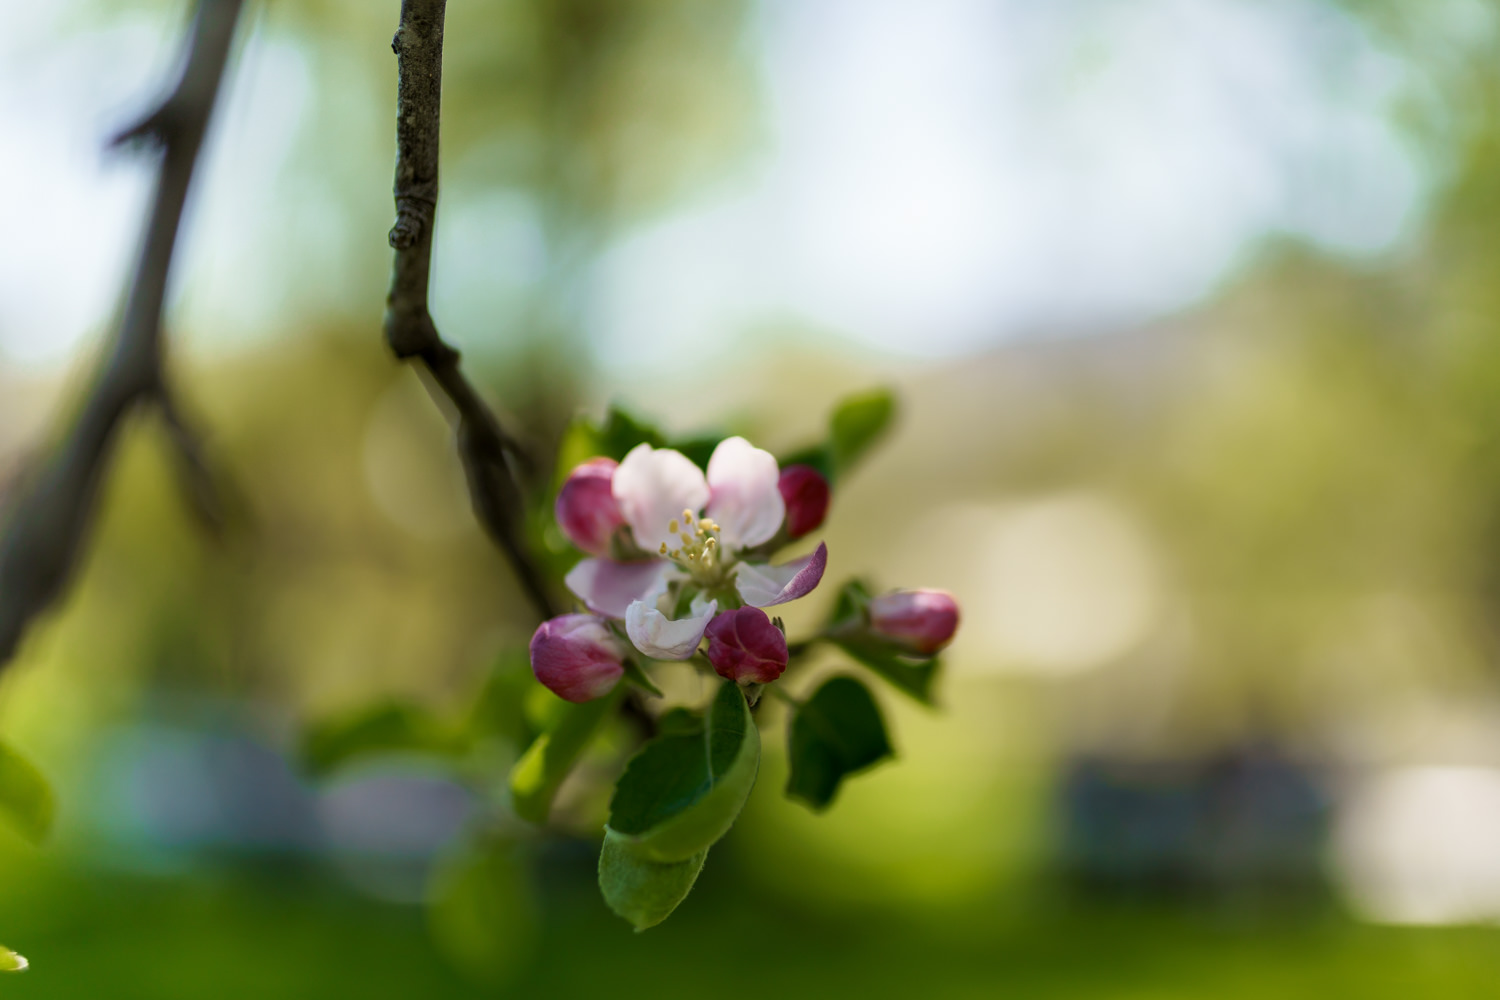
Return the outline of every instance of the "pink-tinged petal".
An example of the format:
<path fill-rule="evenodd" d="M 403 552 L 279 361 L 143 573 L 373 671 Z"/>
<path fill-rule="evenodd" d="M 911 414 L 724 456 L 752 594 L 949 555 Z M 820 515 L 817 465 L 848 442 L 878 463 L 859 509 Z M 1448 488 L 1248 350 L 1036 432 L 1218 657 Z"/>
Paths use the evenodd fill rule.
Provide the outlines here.
<path fill-rule="evenodd" d="M 690 658 L 697 649 L 707 627 L 717 610 L 717 601 L 694 602 L 692 616 L 674 620 L 661 613 L 651 602 L 639 601 L 629 607 L 625 615 L 626 631 L 633 644 L 645 655 L 657 660 L 684 660 Z"/>
<path fill-rule="evenodd" d="M 769 683 L 780 677 L 786 668 L 789 654 L 785 636 L 770 620 L 763 610 L 747 606 L 719 614 L 710 623 L 705 633 L 708 640 L 707 657 L 720 676 L 736 682 Z"/>
<path fill-rule="evenodd" d="M 624 648 L 601 618 L 586 614 L 570 614 L 548 620 L 538 627 L 530 643 L 531 665 L 538 680 L 560 697 L 573 702 L 586 702 L 602 696 L 612 690 L 623 673 Z"/>
<path fill-rule="evenodd" d="M 618 464 L 610 458 L 601 457 L 584 462 L 572 470 L 559 492 L 555 505 L 555 517 L 562 532 L 580 549 L 595 556 L 607 554 L 616 531 L 626 524 L 612 492 L 612 480 Z"/>
<path fill-rule="evenodd" d="M 652 601 L 666 589 L 666 574 L 671 565 L 662 559 L 623 563 L 601 558 L 587 558 L 578 563 L 565 577 L 565 585 L 592 611 L 611 618 L 623 618 L 629 606 L 636 601 Z"/>
<path fill-rule="evenodd" d="M 742 437 L 731 437 L 721 442 L 711 456 L 707 469 L 707 481 L 711 494 L 706 513 L 720 527 L 720 544 L 730 551 L 761 544 L 775 536 L 785 516 L 785 503 L 778 486 L 780 474 L 776 460 L 770 453 L 754 447 Z"/>
<path fill-rule="evenodd" d="M 826 516 L 830 500 L 830 489 L 827 479 L 810 465 L 791 465 L 783 470 L 779 480 L 778 487 L 786 506 L 786 523 L 787 537 L 794 540 L 802 537 L 821 526 Z"/>
<path fill-rule="evenodd" d="M 959 620 L 959 607 L 952 595 L 940 590 L 910 590 L 881 595 L 871 599 L 868 608 L 872 632 L 922 655 L 935 653 L 948 643 L 955 634 Z"/>
<path fill-rule="evenodd" d="M 612 492 L 626 521 L 631 527 L 638 545 L 648 553 L 656 553 L 664 542 L 670 548 L 676 547 L 679 540 L 668 528 L 673 520 L 681 522 L 684 509 L 698 514 L 709 501 L 710 491 L 703 472 L 681 453 L 670 449 L 656 449 L 642 443 L 630 451 L 615 471 L 612 483 Z"/>
<path fill-rule="evenodd" d="M 820 543 L 814 554 L 776 566 L 741 563 L 736 570 L 736 587 L 741 597 L 747 604 L 762 608 L 782 604 L 802 597 L 817 587 L 826 569 L 827 557 L 826 544 Z"/>

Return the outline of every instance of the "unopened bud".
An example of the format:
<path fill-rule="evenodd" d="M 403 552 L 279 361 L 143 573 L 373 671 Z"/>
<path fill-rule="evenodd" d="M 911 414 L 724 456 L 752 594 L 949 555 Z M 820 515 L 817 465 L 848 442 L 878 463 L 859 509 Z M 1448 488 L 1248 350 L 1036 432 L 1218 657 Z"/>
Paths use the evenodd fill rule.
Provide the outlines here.
<path fill-rule="evenodd" d="M 719 675 L 726 679 L 738 682 L 771 683 L 785 671 L 788 660 L 788 649 L 784 634 L 773 624 L 764 611 L 751 605 L 718 614 L 708 625 L 705 634 L 708 640 L 707 657 Z"/>
<path fill-rule="evenodd" d="M 538 627 L 530 643 L 531 666 L 538 680 L 557 695 L 571 702 L 586 702 L 600 697 L 611 691 L 624 672 L 623 661 L 625 649 L 601 618 L 588 614 L 568 614 L 548 620 Z"/>
<path fill-rule="evenodd" d="M 830 489 L 827 480 L 815 469 L 806 465 L 792 465 L 781 471 L 778 485 L 779 491 L 784 501 L 786 511 L 785 524 L 789 539 L 797 539 L 818 528 L 824 521 L 830 501 Z"/>
<path fill-rule="evenodd" d="M 593 555 L 608 555 L 612 536 L 626 523 L 612 492 L 612 482 L 618 463 L 611 459 L 600 457 L 584 462 L 573 470 L 559 492 L 555 506 L 556 520 L 563 533 L 579 548 Z"/>
<path fill-rule="evenodd" d="M 936 590 L 908 590 L 882 595 L 871 599 L 868 608 L 872 632 L 922 655 L 935 653 L 951 640 L 958 626 L 959 612 L 956 600 L 948 593 Z"/>

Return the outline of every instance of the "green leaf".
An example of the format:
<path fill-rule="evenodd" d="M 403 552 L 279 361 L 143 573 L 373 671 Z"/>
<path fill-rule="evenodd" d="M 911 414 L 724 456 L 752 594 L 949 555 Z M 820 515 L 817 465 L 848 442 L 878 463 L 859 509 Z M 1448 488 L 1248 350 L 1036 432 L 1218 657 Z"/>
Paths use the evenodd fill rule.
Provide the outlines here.
<path fill-rule="evenodd" d="M 656 428 L 636 418 L 617 406 L 612 406 L 607 413 L 605 423 L 598 429 L 598 437 L 601 453 L 618 461 L 623 459 L 628 452 L 643 442 L 655 448 L 665 446 L 665 438 Z"/>
<path fill-rule="evenodd" d="M 557 449 L 553 494 L 559 490 L 572 470 L 588 459 L 603 454 L 603 445 L 597 424 L 586 416 L 581 414 L 574 417 L 562 434 Z M 546 512 L 550 520 L 551 510 L 549 506 Z"/>
<path fill-rule="evenodd" d="M 539 736 L 512 768 L 509 778 L 510 793 L 516 814 L 527 820 L 539 824 L 546 822 L 557 791 L 602 723 L 612 714 L 625 692 L 625 685 L 617 685 L 608 696 L 579 704 L 568 703 L 551 730 Z"/>
<path fill-rule="evenodd" d="M 468 746 L 464 734 L 423 708 L 405 703 L 389 702 L 342 717 L 315 723 L 303 737 L 302 757 L 307 768 L 315 775 L 324 775 L 355 760 L 386 753 L 408 752 L 447 755 L 461 752 Z"/>
<path fill-rule="evenodd" d="M 857 578 L 847 581 L 840 589 L 836 598 L 834 607 L 827 621 L 826 630 L 832 631 L 842 626 L 859 625 L 865 622 L 866 614 L 865 610 L 872 596 L 872 589 L 868 582 Z"/>
<path fill-rule="evenodd" d="M 537 918 L 524 867 L 518 858 L 516 845 L 492 833 L 481 833 L 463 845 L 461 849 L 441 859 L 430 884 L 428 915 L 430 929 L 439 948 L 467 971 L 492 984 L 504 983 L 531 958 L 535 942 Z"/>
<path fill-rule="evenodd" d="M 818 445 L 798 450 L 780 457 L 778 461 L 779 467 L 784 470 L 793 465 L 804 465 L 812 467 L 832 485 L 836 480 L 836 473 L 832 451 L 827 445 Z"/>
<path fill-rule="evenodd" d="M 29 964 L 25 957 L 0 945 L 0 972 L 20 972 L 28 968 Z"/>
<path fill-rule="evenodd" d="M 654 683 L 639 662 L 632 656 L 627 656 L 623 662 L 625 679 L 653 695 L 661 698 L 664 694 Z"/>
<path fill-rule="evenodd" d="M 718 435 L 697 435 L 690 438 L 679 439 L 671 442 L 669 447 L 681 453 L 700 468 L 706 468 L 710 458 L 723 437 Z"/>
<path fill-rule="evenodd" d="M 841 476 L 860 460 L 868 450 L 887 430 L 895 414 L 895 398 L 890 390 L 882 388 L 848 397 L 839 403 L 830 418 L 830 443 L 835 470 Z"/>
<path fill-rule="evenodd" d="M 660 735 L 697 735 L 702 733 L 704 725 L 703 717 L 700 713 L 682 706 L 677 706 L 662 714 L 657 720 L 657 730 Z"/>
<path fill-rule="evenodd" d="M 667 863 L 653 861 L 643 856 L 626 836 L 607 830 L 599 861 L 599 883 L 602 895 L 612 911 L 627 920 L 640 932 L 665 920 L 691 891 L 708 853 L 707 847 L 683 861 Z"/>
<path fill-rule="evenodd" d="M 723 683 L 706 715 L 702 732 L 661 735 L 637 752 L 620 779 L 611 802 L 609 829 L 627 838 L 641 857 L 656 862 L 683 862 L 715 843 L 732 826 L 753 786 L 760 761 L 760 740 L 743 693 L 736 683 Z"/>
<path fill-rule="evenodd" d="M 888 643 L 871 638 L 851 637 L 836 640 L 835 644 L 853 658 L 880 676 L 889 683 L 924 704 L 933 704 L 932 691 L 940 663 L 938 657 L 913 657 Z"/>
<path fill-rule="evenodd" d="M 49 782 L 36 767 L 7 744 L 0 742 L 0 812 L 15 830 L 34 844 L 44 840 L 51 828 L 55 811 L 55 798 Z"/>
<path fill-rule="evenodd" d="M 893 754 L 878 706 L 869 691 L 860 681 L 848 676 L 838 676 L 829 680 L 795 711 L 789 730 L 790 773 L 786 790 L 788 796 L 801 799 L 816 810 L 822 810 L 832 802 L 844 778 L 874 765 Z"/>
<path fill-rule="evenodd" d="M 528 650 L 523 646 L 502 652 L 485 678 L 468 714 L 467 729 L 472 739 L 493 737 L 503 739 L 515 744 L 525 744 L 534 733 L 525 715 L 524 704 L 529 692 L 538 685 L 530 667 Z"/>

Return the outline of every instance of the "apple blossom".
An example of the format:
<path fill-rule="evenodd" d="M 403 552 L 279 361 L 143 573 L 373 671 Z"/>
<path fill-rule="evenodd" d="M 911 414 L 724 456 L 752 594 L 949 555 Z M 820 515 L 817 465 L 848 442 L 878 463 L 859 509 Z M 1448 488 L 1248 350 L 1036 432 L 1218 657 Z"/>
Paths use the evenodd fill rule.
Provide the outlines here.
<path fill-rule="evenodd" d="M 530 657 L 534 674 L 541 683 L 565 700 L 581 703 L 601 697 L 611 691 L 624 672 L 623 661 L 625 650 L 603 619 L 591 614 L 567 614 L 545 621 L 535 632 L 530 643 Z"/>
<path fill-rule="evenodd" d="M 785 524 L 788 538 L 795 540 L 817 529 L 824 522 L 830 499 L 829 483 L 816 469 L 806 465 L 791 465 L 781 472 L 778 487 L 786 508 Z"/>
<path fill-rule="evenodd" d="M 718 614 L 709 624 L 706 631 L 708 641 L 707 656 L 717 673 L 726 679 L 738 682 L 769 683 L 778 679 L 785 670 L 788 662 L 788 649 L 785 635 L 762 610 L 751 605 Z"/>
<path fill-rule="evenodd" d="M 953 596 L 943 591 L 921 589 L 898 591 L 872 598 L 868 607 L 871 629 L 875 634 L 924 655 L 935 653 L 951 640 L 958 626 L 959 608 Z"/>
<path fill-rule="evenodd" d="M 821 543 L 812 555 L 777 566 L 742 561 L 746 552 L 777 537 L 788 514 L 780 486 L 780 473 L 775 457 L 737 436 L 721 441 L 710 458 L 706 474 L 678 451 L 639 444 L 612 470 L 611 493 L 637 547 L 652 555 L 643 560 L 623 561 L 599 555 L 582 560 L 566 577 L 566 585 L 595 614 L 625 621 L 625 631 L 636 648 L 651 658 L 677 660 L 691 658 L 716 612 L 745 606 L 770 607 L 802 597 L 817 586 L 826 568 L 827 551 Z"/>

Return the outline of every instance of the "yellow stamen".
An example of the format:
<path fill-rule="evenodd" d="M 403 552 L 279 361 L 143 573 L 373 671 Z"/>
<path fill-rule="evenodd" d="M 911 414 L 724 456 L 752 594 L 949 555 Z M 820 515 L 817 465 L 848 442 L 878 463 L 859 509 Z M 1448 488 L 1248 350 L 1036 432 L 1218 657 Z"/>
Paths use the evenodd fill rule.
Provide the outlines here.
<path fill-rule="evenodd" d="M 660 546 L 659 552 L 663 555 L 668 555 L 668 546 L 664 541 Z"/>

